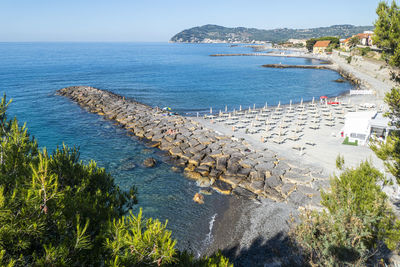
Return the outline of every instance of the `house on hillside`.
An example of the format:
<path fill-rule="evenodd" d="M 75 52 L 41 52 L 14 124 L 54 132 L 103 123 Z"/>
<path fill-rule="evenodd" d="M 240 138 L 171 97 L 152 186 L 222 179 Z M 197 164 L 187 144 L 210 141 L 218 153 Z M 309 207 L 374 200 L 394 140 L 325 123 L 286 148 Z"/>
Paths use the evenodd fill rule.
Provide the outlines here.
<path fill-rule="evenodd" d="M 364 46 L 372 46 L 373 44 L 372 39 L 373 33 L 369 32 L 363 32 L 365 33 L 360 33 L 355 36 L 358 36 L 360 40 L 360 44 Z"/>
<path fill-rule="evenodd" d="M 350 36 L 349 38 L 340 40 L 340 47 L 341 49 L 345 49 L 347 52 L 350 48 L 350 46 L 349 42 L 351 38 Z"/>
<path fill-rule="evenodd" d="M 359 41 L 360 41 L 359 45 L 364 46 L 372 47 L 373 45 L 373 43 L 372 38 L 374 33 L 371 31 L 365 31 L 364 33 L 360 33 L 352 36 L 352 37 L 340 41 L 340 48 L 342 48 L 346 50 L 349 50 L 350 48 L 350 42 L 349 44 L 350 39 L 354 37 L 358 37 Z"/>
<path fill-rule="evenodd" d="M 326 49 L 329 47 L 330 41 L 328 40 L 324 40 L 326 41 L 318 41 L 314 44 L 313 49 L 313 53 L 316 54 L 320 54 L 325 53 Z"/>

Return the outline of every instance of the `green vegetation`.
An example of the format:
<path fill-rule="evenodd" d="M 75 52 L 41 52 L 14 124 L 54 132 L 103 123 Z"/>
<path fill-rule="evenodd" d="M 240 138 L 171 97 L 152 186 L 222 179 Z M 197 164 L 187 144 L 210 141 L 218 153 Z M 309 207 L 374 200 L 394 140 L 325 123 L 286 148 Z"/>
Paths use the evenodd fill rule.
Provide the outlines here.
<path fill-rule="evenodd" d="M 360 44 L 360 40 L 359 36 L 356 35 L 356 36 L 351 37 L 349 41 L 349 45 L 351 48 L 356 46 Z"/>
<path fill-rule="evenodd" d="M 20 126 L 15 118 L 8 121 L 6 112 L 9 104 L 4 96 L 0 103 L 0 266 L 222 266 L 230 266 L 228 260 L 219 254 L 212 257 L 195 260 L 191 253 L 175 251 L 175 241 L 171 239 L 171 232 L 165 229 L 167 225 L 152 219 L 143 219 L 141 211 L 136 216 L 129 211 L 136 202 L 136 191 L 133 187 L 127 192 L 122 192 L 114 182 L 112 177 L 92 161 L 86 164 L 79 160 L 79 150 L 65 146 L 59 148 L 50 155 L 45 149 L 40 150 L 35 140 L 29 136 L 25 125 Z"/>
<path fill-rule="evenodd" d="M 399 130 L 391 133 L 388 137 L 385 143 L 381 142 L 375 142 L 371 147 L 379 158 L 383 160 L 388 171 L 397 179 L 398 183 L 400 183 L 400 135 Z M 391 92 L 387 93 L 385 97 L 385 101 L 389 107 L 389 112 L 385 115 L 390 118 L 392 126 L 400 127 L 400 88 L 392 88 Z"/>
<path fill-rule="evenodd" d="M 381 190 L 380 184 L 387 184 L 385 177 L 368 162 L 364 162 L 356 169 L 344 169 L 344 157 L 338 156 L 336 160 L 336 166 L 343 171 L 339 177 L 335 175 L 331 180 L 331 188 L 329 192 L 322 192 L 322 205 L 326 209 L 322 212 L 312 211 L 306 211 L 302 213 L 300 222 L 294 229 L 291 234 L 294 244 L 299 247 L 299 251 L 303 254 L 305 260 L 313 266 L 360 266 L 376 264 L 378 259 L 372 259 L 382 242 L 391 250 L 398 250 L 400 239 L 400 222 L 395 217 L 388 202 L 386 194 Z M 391 65 L 400 66 L 400 11 L 394 0 L 390 7 L 384 2 L 380 2 L 377 10 L 378 18 L 375 24 L 376 28 L 375 32 L 374 43 L 383 49 L 385 55 Z M 383 160 L 386 168 L 396 179 L 400 184 L 400 131 L 393 131 L 384 144 L 384 142 L 375 141 L 371 146 L 376 155 Z M 384 98 L 390 110 L 384 115 L 389 117 L 393 126 L 400 127 L 400 88 L 393 88 Z M 392 73 L 392 80 L 400 82 L 400 74 Z M 366 55 L 371 51 L 368 49 L 360 49 L 361 55 Z M 349 63 L 352 57 L 347 57 Z M 349 143 L 347 138 L 343 143 Z M 390 185 L 394 181 L 389 181 Z"/>
<path fill-rule="evenodd" d="M 360 52 L 361 56 L 369 56 L 367 55 L 371 52 L 371 48 L 369 47 L 365 47 L 361 48 L 358 48 L 358 49 Z M 382 67 L 383 66 L 379 67 L 382 68 Z"/>
<path fill-rule="evenodd" d="M 383 49 L 384 53 L 383 54 L 384 58 L 392 65 L 398 67 L 400 66 L 400 10 L 395 1 L 393 1 L 389 7 L 388 3 L 381 1 L 376 10 L 378 18 L 375 22 L 375 34 L 373 38 L 374 44 Z"/>
<path fill-rule="evenodd" d="M 349 137 L 346 137 L 342 143 L 342 144 L 346 145 L 350 145 L 357 146 L 358 144 L 358 140 L 353 141 L 355 142 L 350 142 L 349 139 Z"/>
<path fill-rule="evenodd" d="M 336 159 L 336 168 L 340 170 L 343 170 L 344 166 L 344 157 L 339 154 Z"/>
<path fill-rule="evenodd" d="M 306 41 L 306 47 L 309 52 L 312 52 L 314 46 L 317 41 L 322 41 L 327 40 L 331 41 L 330 45 L 330 49 L 339 47 L 340 42 L 339 38 L 330 36 L 323 36 L 325 37 L 316 38 L 312 38 Z"/>
<path fill-rule="evenodd" d="M 200 27 L 195 27 L 188 29 L 182 31 L 171 38 L 171 41 L 176 42 L 202 42 L 206 39 L 214 40 L 218 40 L 230 42 L 248 42 L 253 40 L 258 41 L 267 41 L 277 43 L 286 42 L 289 38 L 298 39 L 305 39 L 316 38 L 324 36 L 339 36 L 342 38 L 346 38 L 363 31 L 369 30 L 373 30 L 372 26 L 335 25 L 328 27 L 323 27 L 308 29 L 287 29 L 287 28 L 268 30 L 263 30 L 252 28 L 236 27 L 238 28 L 229 28 L 216 25 L 205 25 Z"/>
<path fill-rule="evenodd" d="M 348 56 L 347 58 L 346 56 L 346 60 L 348 64 L 350 64 L 352 60 L 352 56 Z"/>
<path fill-rule="evenodd" d="M 400 224 L 396 219 L 387 201 L 387 196 L 376 183 L 384 180 L 384 175 L 371 166 L 369 162 L 365 162 L 355 169 L 346 169 L 339 177 L 335 176 L 331 179 L 331 192 L 322 192 L 322 205 L 327 209 L 320 213 L 316 211 L 305 211 L 301 216 L 301 223 L 290 233 L 294 240 L 294 244 L 299 248 L 299 252 L 303 252 L 304 259 L 313 266 L 363 266 L 376 251 L 379 244 L 382 240 L 391 249 L 395 249 L 400 238 Z"/>

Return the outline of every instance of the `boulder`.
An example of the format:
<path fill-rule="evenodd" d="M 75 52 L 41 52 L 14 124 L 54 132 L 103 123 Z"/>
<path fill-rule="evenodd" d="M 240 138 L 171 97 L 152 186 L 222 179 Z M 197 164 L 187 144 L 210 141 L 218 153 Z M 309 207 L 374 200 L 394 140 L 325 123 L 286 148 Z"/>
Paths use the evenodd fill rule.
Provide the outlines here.
<path fill-rule="evenodd" d="M 226 173 L 229 175 L 234 176 L 236 176 L 241 168 L 241 167 L 238 163 L 234 163 L 232 164 L 228 165 Z"/>
<path fill-rule="evenodd" d="M 274 188 L 280 186 L 278 185 L 282 185 L 282 180 L 277 176 L 274 175 L 270 177 L 265 179 L 265 184 L 266 186 Z"/>
<path fill-rule="evenodd" d="M 213 168 L 213 170 L 212 168 L 209 174 L 209 176 L 213 178 L 217 178 L 220 177 L 221 173 L 222 175 L 222 171 L 218 170 Z"/>
<path fill-rule="evenodd" d="M 213 189 L 222 194 L 228 195 L 231 194 L 232 188 L 229 184 L 226 183 L 221 181 L 222 180 L 216 180 L 212 186 Z"/>
<path fill-rule="evenodd" d="M 257 194 L 259 194 L 263 192 L 264 190 L 264 181 L 259 180 L 257 181 L 253 181 L 250 183 L 250 187 L 251 191 Z"/>
<path fill-rule="evenodd" d="M 281 188 L 281 192 L 286 196 L 287 196 L 291 193 L 296 189 L 296 185 L 292 183 L 285 183 Z"/>
<path fill-rule="evenodd" d="M 199 173 L 203 176 L 208 176 L 208 175 L 210 171 L 210 167 L 205 165 L 201 165 L 199 166 L 194 170 Z"/>
<path fill-rule="evenodd" d="M 215 165 L 215 161 L 212 157 L 208 156 L 207 156 L 201 161 L 200 165 L 203 165 L 210 166 L 210 167 Z"/>
<path fill-rule="evenodd" d="M 203 178 L 201 174 L 197 172 L 191 171 L 185 171 L 185 175 L 186 177 L 194 180 L 198 180 L 202 178 Z"/>
<path fill-rule="evenodd" d="M 264 162 L 257 164 L 254 168 L 258 171 L 263 171 L 263 172 L 267 171 L 271 171 L 275 166 L 273 162 L 269 161 L 270 162 Z"/>
<path fill-rule="evenodd" d="M 210 187 L 211 185 L 211 180 L 208 178 L 206 177 L 202 177 L 198 179 L 197 180 L 196 182 L 197 186 L 202 187 Z"/>
<path fill-rule="evenodd" d="M 155 166 L 156 164 L 156 160 L 154 158 L 150 157 L 146 159 L 143 162 L 143 166 L 147 168 L 150 168 Z"/>
<path fill-rule="evenodd" d="M 204 196 L 202 194 L 198 193 L 196 193 L 193 198 L 193 201 L 199 204 L 204 204 Z"/>
<path fill-rule="evenodd" d="M 184 153 L 182 151 L 179 147 L 174 147 L 168 152 L 172 155 L 176 156 L 180 156 Z"/>
<path fill-rule="evenodd" d="M 233 187 L 231 188 L 236 188 L 241 182 L 243 179 L 243 178 L 235 176 L 232 176 L 222 175 L 218 178 L 222 181 L 231 185 Z"/>
<path fill-rule="evenodd" d="M 220 157 L 216 159 L 216 169 L 221 171 L 225 171 L 226 170 L 228 157 L 224 156 L 226 157 Z"/>
<path fill-rule="evenodd" d="M 257 194 L 255 194 L 252 192 L 244 188 L 240 187 L 237 187 L 233 189 L 232 193 L 240 197 L 244 197 L 250 199 L 255 199 L 257 198 Z"/>
<path fill-rule="evenodd" d="M 239 161 L 239 164 L 244 168 L 249 168 L 249 169 L 254 167 L 256 164 L 253 160 L 249 159 L 246 159 Z"/>
<path fill-rule="evenodd" d="M 299 191 L 296 190 L 290 194 L 287 200 L 287 202 L 296 206 L 297 207 L 305 207 L 309 202 L 310 198 L 308 197 L 303 193 Z"/>
<path fill-rule="evenodd" d="M 249 168 L 244 168 L 242 167 L 238 170 L 237 175 L 238 175 L 242 177 L 248 177 L 251 171 L 251 169 Z"/>
<path fill-rule="evenodd" d="M 249 177 L 250 181 L 264 181 L 265 179 L 265 173 L 261 171 L 252 171 L 249 173 Z"/>
<path fill-rule="evenodd" d="M 148 146 L 154 148 L 155 147 L 159 147 L 161 144 L 161 142 L 157 141 L 150 141 L 152 142 L 148 142 L 147 145 Z"/>

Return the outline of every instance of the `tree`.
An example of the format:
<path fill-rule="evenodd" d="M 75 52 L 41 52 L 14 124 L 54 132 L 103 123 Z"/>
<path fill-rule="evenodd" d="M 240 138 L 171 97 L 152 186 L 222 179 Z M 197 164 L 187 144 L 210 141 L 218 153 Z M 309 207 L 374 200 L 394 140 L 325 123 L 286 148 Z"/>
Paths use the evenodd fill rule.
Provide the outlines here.
<path fill-rule="evenodd" d="M 395 249 L 400 238 L 400 224 L 396 219 L 387 201 L 386 195 L 376 183 L 384 180 L 384 175 L 371 166 L 369 162 L 365 162 L 355 169 L 346 169 L 339 177 L 335 176 L 331 179 L 331 192 L 322 192 L 322 204 L 325 208 L 324 212 L 310 211 L 304 212 L 301 217 L 301 223 L 290 233 L 294 240 L 294 244 L 300 248 L 306 260 L 313 266 L 327 266 L 364 265 L 375 252 L 381 241 L 385 242 L 391 249 Z"/>
<path fill-rule="evenodd" d="M 383 49 L 385 54 L 387 54 L 389 58 L 389 63 L 394 66 L 400 66 L 400 49 L 398 48 L 400 43 L 400 10 L 395 1 L 392 1 L 390 8 L 386 2 L 380 2 L 376 10 L 378 17 L 375 23 L 375 29 L 373 39 L 374 44 Z"/>
<path fill-rule="evenodd" d="M 94 161 L 85 164 L 79 160 L 79 150 L 64 145 L 50 154 L 45 149 L 39 150 L 36 141 L 30 137 L 25 125 L 20 126 L 15 118 L 7 120 L 7 108 L 9 104 L 4 96 L 0 103 L 0 266 L 169 266 L 181 266 L 181 262 L 185 261 L 187 266 L 213 266 L 226 267 L 231 266 L 226 258 L 219 254 L 212 257 L 196 260 L 188 252 L 178 253 L 175 249 L 176 242 L 171 237 L 171 232 L 166 229 L 166 225 L 156 220 L 142 218 L 142 211 L 136 216 L 130 212 L 133 205 L 137 203 L 135 187 L 125 192 L 121 191 L 112 178 L 103 168 L 99 168 Z"/>
<path fill-rule="evenodd" d="M 379 158 L 383 160 L 387 170 L 395 177 L 398 183 L 400 183 L 400 134 L 398 130 L 392 132 L 385 142 L 380 142 L 376 141 L 372 143 L 371 147 Z M 400 88 L 393 88 L 391 92 L 387 93 L 385 97 L 385 101 L 389 107 L 389 111 L 384 115 L 391 119 L 391 125 L 395 126 L 396 128 L 400 128 Z"/>
<path fill-rule="evenodd" d="M 352 37 L 351 37 L 349 41 L 349 45 L 350 47 L 354 47 L 359 44 L 360 44 L 360 39 L 357 35 Z"/>

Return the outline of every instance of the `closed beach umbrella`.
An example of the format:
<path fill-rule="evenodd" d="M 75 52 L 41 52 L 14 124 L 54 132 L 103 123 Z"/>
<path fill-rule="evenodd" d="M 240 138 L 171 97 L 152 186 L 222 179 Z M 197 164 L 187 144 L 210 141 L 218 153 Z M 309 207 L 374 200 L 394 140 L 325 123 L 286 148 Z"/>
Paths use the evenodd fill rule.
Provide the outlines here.
<path fill-rule="evenodd" d="M 301 102 L 300 105 L 303 105 L 303 98 L 301 98 Z"/>
<path fill-rule="evenodd" d="M 239 111 L 242 111 L 242 106 L 240 104 Z"/>
<path fill-rule="evenodd" d="M 313 105 L 315 100 L 313 96 L 312 101 L 312 103 Z"/>
<path fill-rule="evenodd" d="M 280 106 L 280 102 L 279 100 L 278 107 L 279 109 Z"/>
<path fill-rule="evenodd" d="M 265 108 L 267 109 L 268 108 L 267 101 L 265 104 Z"/>
<path fill-rule="evenodd" d="M 253 110 L 255 110 L 255 104 L 253 104 Z"/>
<path fill-rule="evenodd" d="M 292 100 L 290 100 L 290 108 L 292 104 Z"/>
<path fill-rule="evenodd" d="M 225 112 L 227 112 L 227 104 L 225 107 Z"/>
<path fill-rule="evenodd" d="M 212 114 L 212 107 L 210 107 L 210 114 Z"/>

